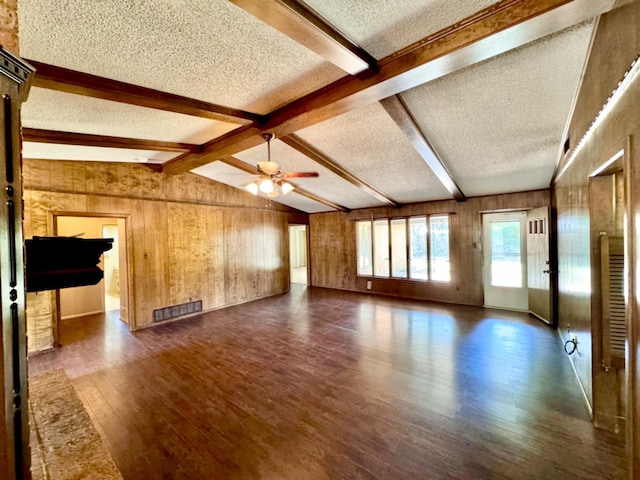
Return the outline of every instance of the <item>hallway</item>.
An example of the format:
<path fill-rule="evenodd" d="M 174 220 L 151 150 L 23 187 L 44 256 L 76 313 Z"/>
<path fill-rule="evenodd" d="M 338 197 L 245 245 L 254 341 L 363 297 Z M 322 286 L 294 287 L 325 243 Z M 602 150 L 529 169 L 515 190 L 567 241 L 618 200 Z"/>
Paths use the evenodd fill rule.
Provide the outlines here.
<path fill-rule="evenodd" d="M 523 314 L 488 309 L 403 300 L 292 285 L 290 293 L 204 314 L 197 317 L 132 333 L 115 316 L 105 321 L 97 316 L 62 323 L 62 349 L 30 358 L 30 374 L 64 367 L 125 479 L 202 478 L 329 479 L 354 478 L 381 479 L 624 479 L 624 447 L 613 435 L 593 429 L 557 332 Z"/>

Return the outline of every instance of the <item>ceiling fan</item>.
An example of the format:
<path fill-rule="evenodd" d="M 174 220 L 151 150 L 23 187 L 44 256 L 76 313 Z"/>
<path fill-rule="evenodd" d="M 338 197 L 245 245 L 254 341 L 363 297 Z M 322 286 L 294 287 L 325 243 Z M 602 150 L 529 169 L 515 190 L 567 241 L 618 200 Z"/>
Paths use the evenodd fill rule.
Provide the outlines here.
<path fill-rule="evenodd" d="M 280 195 L 285 195 L 296 189 L 292 184 L 282 180 L 288 178 L 319 177 L 318 172 L 282 172 L 279 164 L 271 160 L 270 143 L 275 136 L 269 132 L 262 135 L 267 142 L 268 154 L 267 161 L 258 162 L 257 167 L 259 178 L 245 187 L 250 192 L 256 196 L 260 191 L 270 197 L 277 197 Z"/>

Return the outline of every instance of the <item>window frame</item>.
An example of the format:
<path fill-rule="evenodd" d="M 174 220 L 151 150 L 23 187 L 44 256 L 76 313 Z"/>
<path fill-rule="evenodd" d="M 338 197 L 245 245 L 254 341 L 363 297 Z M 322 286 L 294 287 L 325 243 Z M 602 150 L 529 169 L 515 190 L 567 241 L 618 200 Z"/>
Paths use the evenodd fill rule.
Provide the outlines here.
<path fill-rule="evenodd" d="M 364 276 L 368 277 L 373 276 L 373 228 L 373 222 L 370 220 L 361 220 L 356 222 L 356 272 L 357 276 Z M 368 223 L 368 237 L 369 235 L 368 255 L 365 257 L 369 259 L 370 263 L 368 269 L 372 272 L 369 274 L 360 272 L 361 267 L 364 262 L 361 262 L 361 257 L 364 258 L 361 254 L 362 248 L 361 244 L 360 229 L 360 224 L 365 224 L 363 223 Z"/>
<path fill-rule="evenodd" d="M 448 280 L 433 278 L 432 251 L 432 238 L 431 217 L 445 217 L 448 225 L 447 232 L 447 258 L 451 270 L 451 240 L 450 223 L 451 213 L 435 213 L 418 215 L 376 218 L 356 220 L 356 276 L 358 277 L 419 282 L 451 283 L 452 274 L 450 269 Z M 424 219 L 426 230 L 425 240 L 426 272 L 425 278 L 411 278 L 413 263 L 411 256 L 412 250 L 411 221 L 414 217 Z M 392 221 L 404 220 L 405 232 L 404 244 L 406 272 L 404 277 L 393 275 L 393 254 L 394 250 L 392 230 Z M 375 244 L 375 224 L 386 220 L 388 250 L 387 263 L 387 275 L 376 275 Z M 360 223 L 368 223 L 370 227 L 370 239 L 369 252 L 371 252 L 371 273 L 360 273 Z"/>

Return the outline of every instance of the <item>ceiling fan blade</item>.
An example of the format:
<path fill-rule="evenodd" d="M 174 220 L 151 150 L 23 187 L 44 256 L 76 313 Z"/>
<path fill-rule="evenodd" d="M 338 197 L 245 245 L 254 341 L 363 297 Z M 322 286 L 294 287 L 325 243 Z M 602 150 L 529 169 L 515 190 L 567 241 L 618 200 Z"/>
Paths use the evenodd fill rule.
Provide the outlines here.
<path fill-rule="evenodd" d="M 280 176 L 283 178 L 293 178 L 312 177 L 317 177 L 320 175 L 316 172 L 282 172 Z"/>

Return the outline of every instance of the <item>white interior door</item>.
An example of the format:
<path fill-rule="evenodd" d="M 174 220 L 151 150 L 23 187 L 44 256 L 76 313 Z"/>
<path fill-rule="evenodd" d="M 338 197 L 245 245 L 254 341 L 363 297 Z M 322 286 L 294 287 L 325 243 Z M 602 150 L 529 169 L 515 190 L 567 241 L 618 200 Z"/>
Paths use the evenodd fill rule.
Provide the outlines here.
<path fill-rule="evenodd" d="M 508 309 L 528 311 L 527 265 L 526 242 L 526 212 L 507 212 L 499 213 L 483 214 L 484 282 L 484 300 L 485 306 Z"/>
<path fill-rule="evenodd" d="M 549 251 L 549 207 L 541 207 L 527 211 L 527 252 L 528 292 L 529 309 L 531 313 L 547 323 L 551 323 L 551 296 L 550 279 L 551 271 Z"/>

